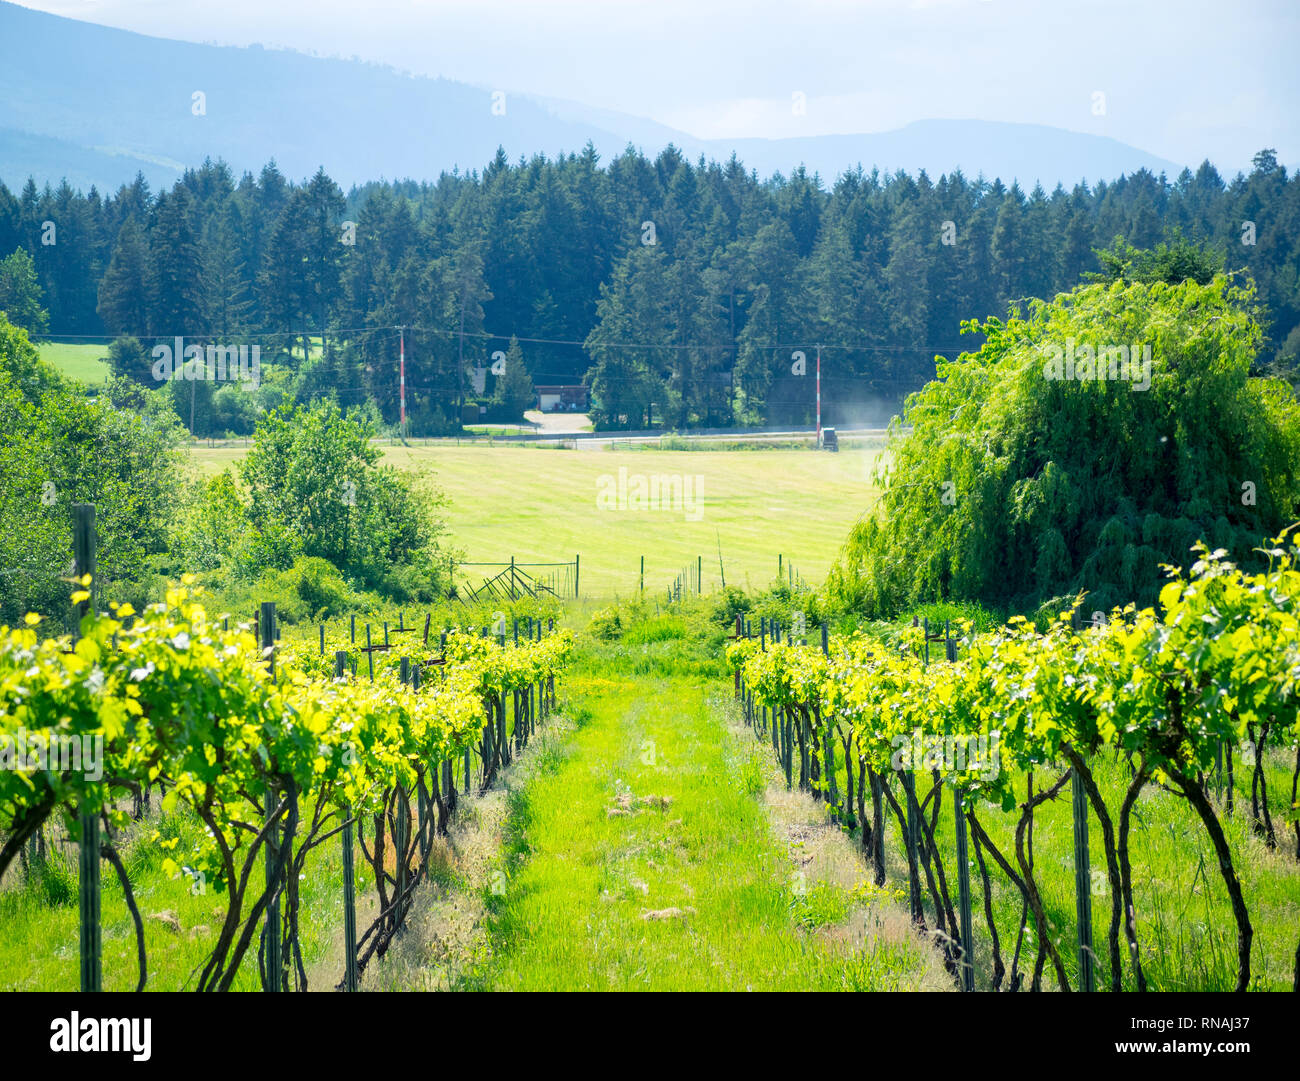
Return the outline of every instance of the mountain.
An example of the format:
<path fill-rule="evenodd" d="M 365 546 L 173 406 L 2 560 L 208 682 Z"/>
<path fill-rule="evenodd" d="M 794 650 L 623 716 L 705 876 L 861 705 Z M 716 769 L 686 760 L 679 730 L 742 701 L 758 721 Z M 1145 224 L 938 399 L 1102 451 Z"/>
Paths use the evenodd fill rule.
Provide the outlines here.
<path fill-rule="evenodd" d="M 1174 175 L 1183 167 L 1108 138 L 1041 126 L 980 121 L 928 120 L 889 133 L 776 139 L 702 140 L 645 119 L 580 104 L 511 93 L 495 111 L 491 90 L 445 79 L 412 76 L 381 65 L 261 48 L 202 45 L 157 38 L 42 13 L 0 1 L 0 178 L 14 190 L 28 178 L 114 189 L 141 171 L 157 187 L 207 158 L 223 158 L 237 172 L 257 170 L 273 157 L 286 175 L 301 179 L 321 166 L 343 186 L 380 178 L 433 180 L 443 171 L 481 169 L 502 145 L 510 159 L 580 150 L 590 140 L 606 161 L 632 143 L 652 156 L 670 142 L 689 156 L 739 160 L 762 175 L 803 165 L 829 181 L 849 167 L 926 170 L 934 177 L 960 167 L 965 173 L 1046 186 L 1108 179 L 1143 168 Z"/>

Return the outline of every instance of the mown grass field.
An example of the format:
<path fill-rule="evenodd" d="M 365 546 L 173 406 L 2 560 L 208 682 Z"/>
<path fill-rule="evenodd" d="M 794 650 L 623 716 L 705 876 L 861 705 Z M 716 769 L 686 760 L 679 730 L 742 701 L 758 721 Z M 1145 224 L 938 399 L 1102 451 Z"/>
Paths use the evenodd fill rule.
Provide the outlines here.
<path fill-rule="evenodd" d="M 106 361 L 108 346 L 102 343 L 81 343 L 43 342 L 38 345 L 40 357 L 68 377 L 85 383 L 101 383 L 111 374 Z"/>
<path fill-rule="evenodd" d="M 719 543 L 727 585 L 765 587 L 776 576 L 779 554 L 809 581 L 819 582 L 830 568 L 851 525 L 874 505 L 878 492 L 871 480 L 881 447 L 847 448 L 836 454 L 807 450 L 703 451 L 580 449 L 432 444 L 408 447 L 384 446 L 384 460 L 403 470 L 422 471 L 451 499 L 444 511 L 450 530 L 450 543 L 471 561 L 553 562 L 581 557 L 581 591 L 586 598 L 625 595 L 639 589 L 640 557 L 646 557 L 646 592 L 666 590 L 681 569 L 701 557 L 705 593 L 720 585 Z M 691 478 L 692 491 L 701 492 L 699 521 L 682 510 L 601 509 L 597 499 L 603 477 L 617 483 L 620 467 L 631 475 L 675 475 Z M 197 448 L 192 452 L 201 471 L 211 474 L 233 464 L 247 452 L 243 446 Z"/>

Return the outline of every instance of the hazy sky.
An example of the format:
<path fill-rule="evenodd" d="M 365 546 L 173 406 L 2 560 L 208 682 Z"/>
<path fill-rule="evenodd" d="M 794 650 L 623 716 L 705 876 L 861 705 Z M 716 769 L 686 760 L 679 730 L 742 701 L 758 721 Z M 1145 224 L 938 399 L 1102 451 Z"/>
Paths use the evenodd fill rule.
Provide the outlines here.
<path fill-rule="evenodd" d="M 490 87 L 568 99 L 650 118 L 704 138 L 885 131 L 924 118 L 970 118 L 1030 122 L 1107 135 L 1176 161 L 1197 162 L 1208 156 L 1228 172 L 1244 166 L 1259 147 L 1274 146 L 1285 164 L 1300 164 L 1300 2 L 1293 0 L 771 0 L 628 0 L 24 0 L 28 7 L 145 33 L 197 42 L 280 46 L 323 55 L 353 56 Z M 796 91 L 806 96 L 803 115 L 792 107 Z M 1096 112 L 1097 91 L 1104 94 L 1104 115 Z"/>

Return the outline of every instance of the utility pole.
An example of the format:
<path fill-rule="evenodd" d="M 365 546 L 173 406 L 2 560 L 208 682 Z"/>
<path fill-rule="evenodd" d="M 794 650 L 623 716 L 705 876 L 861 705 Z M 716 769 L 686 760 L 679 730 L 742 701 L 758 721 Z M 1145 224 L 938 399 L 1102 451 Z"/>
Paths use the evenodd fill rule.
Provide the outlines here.
<path fill-rule="evenodd" d="M 466 309 L 465 284 L 462 280 L 461 285 L 461 294 L 458 357 L 458 407 L 461 415 L 458 422 L 463 423 L 464 407 L 464 387 L 465 377 L 464 354 L 464 341 Z"/>
<path fill-rule="evenodd" d="M 816 373 L 816 446 L 821 447 L 821 401 L 820 378 L 820 355 L 821 347 L 818 343 L 817 348 Z"/>
<path fill-rule="evenodd" d="M 404 342 L 404 326 L 399 326 L 400 343 L 399 348 L 399 367 L 400 405 L 400 433 L 404 443 L 406 438 L 406 395 Z"/>

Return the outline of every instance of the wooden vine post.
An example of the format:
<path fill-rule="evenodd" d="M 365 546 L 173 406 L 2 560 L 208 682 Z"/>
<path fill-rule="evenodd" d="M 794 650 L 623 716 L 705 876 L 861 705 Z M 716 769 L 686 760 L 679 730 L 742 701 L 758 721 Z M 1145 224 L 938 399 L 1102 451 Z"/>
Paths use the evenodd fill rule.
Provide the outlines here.
<path fill-rule="evenodd" d="M 99 816 L 94 811 L 83 807 L 79 812 L 79 933 L 80 987 L 83 992 L 98 992 L 102 990 L 102 950 Z M 92 576 L 89 586 L 78 586 L 89 590 L 91 598 L 77 603 L 77 627 L 73 638 L 80 637 L 80 619 L 94 610 L 96 560 L 95 507 L 90 504 L 74 504 L 73 514 L 75 574 L 79 579 L 86 575 Z"/>
<path fill-rule="evenodd" d="M 954 804 L 956 851 L 958 870 L 960 936 L 960 985 L 963 991 L 974 992 L 974 958 L 972 936 L 972 912 L 967 827 L 964 808 L 965 790 L 959 786 L 954 791 Z"/>
<path fill-rule="evenodd" d="M 1077 770 L 1071 770 L 1074 837 L 1076 908 L 1078 930 L 1079 991 L 1094 992 L 1094 976 L 1091 907 L 1091 877 L 1088 832 L 1088 798 L 1082 777 Z"/>
<path fill-rule="evenodd" d="M 396 824 L 394 840 L 395 853 L 396 889 L 397 898 L 401 898 L 405 891 L 407 883 L 406 849 L 409 842 L 409 803 L 408 794 L 402 784 L 398 782 L 397 791 Z M 400 660 L 400 677 L 403 688 L 409 685 L 411 676 L 410 659 L 404 656 Z"/>
<path fill-rule="evenodd" d="M 967 826 L 964 807 L 966 791 L 959 785 L 954 792 L 954 817 L 958 880 L 960 935 L 960 985 L 963 991 L 974 991 L 974 960 L 972 932 L 972 910 Z M 945 621 L 945 654 L 947 662 L 957 661 L 957 642 L 951 635 L 950 621 Z"/>
<path fill-rule="evenodd" d="M 270 892 L 265 911 L 265 971 L 262 989 L 267 992 L 279 992 L 281 988 L 282 963 L 279 894 L 276 866 L 279 860 L 281 823 L 277 822 L 267 831 L 265 872 L 267 888 Z M 269 672 L 273 682 L 275 677 L 275 602 L 263 602 L 260 607 L 259 620 L 259 644 L 264 656 L 269 661 Z M 268 777 L 265 798 L 265 814 L 269 820 L 275 816 L 279 800 L 273 779 Z"/>
<path fill-rule="evenodd" d="M 826 776 L 825 792 L 831 807 L 831 823 L 838 825 L 841 820 L 837 779 L 837 770 L 834 754 L 834 741 L 831 722 L 828 717 L 823 734 L 825 748 L 824 763 Z M 823 619 L 821 626 L 821 649 L 824 657 L 829 657 L 829 641 L 827 625 Z M 846 757 L 846 778 L 851 786 L 851 775 L 847 773 L 851 765 Z"/>
<path fill-rule="evenodd" d="M 1088 816 L 1088 797 L 1083 777 L 1077 769 L 1071 769 L 1072 808 L 1079 978 L 1078 989 L 1084 992 L 1094 992 L 1094 959 L 1091 911 L 1091 879 Z M 1070 616 L 1071 626 L 1077 634 L 1081 625 L 1080 611 L 1077 604 Z"/>
<path fill-rule="evenodd" d="M 902 780 L 906 801 L 906 820 L 905 835 L 908 865 L 910 913 L 913 922 L 919 925 L 923 922 L 923 913 L 919 867 L 918 841 L 919 829 L 919 809 L 916 798 L 914 778 L 911 770 L 902 770 Z"/>
<path fill-rule="evenodd" d="M 353 808 L 348 805 L 343 808 L 344 826 L 342 832 L 342 870 L 344 893 L 344 942 L 345 960 L 344 991 L 355 993 L 358 989 L 358 978 L 356 958 L 356 925 L 354 847 L 354 835 Z M 347 655 L 346 651 L 337 651 L 335 655 L 335 679 L 343 679 Z"/>

